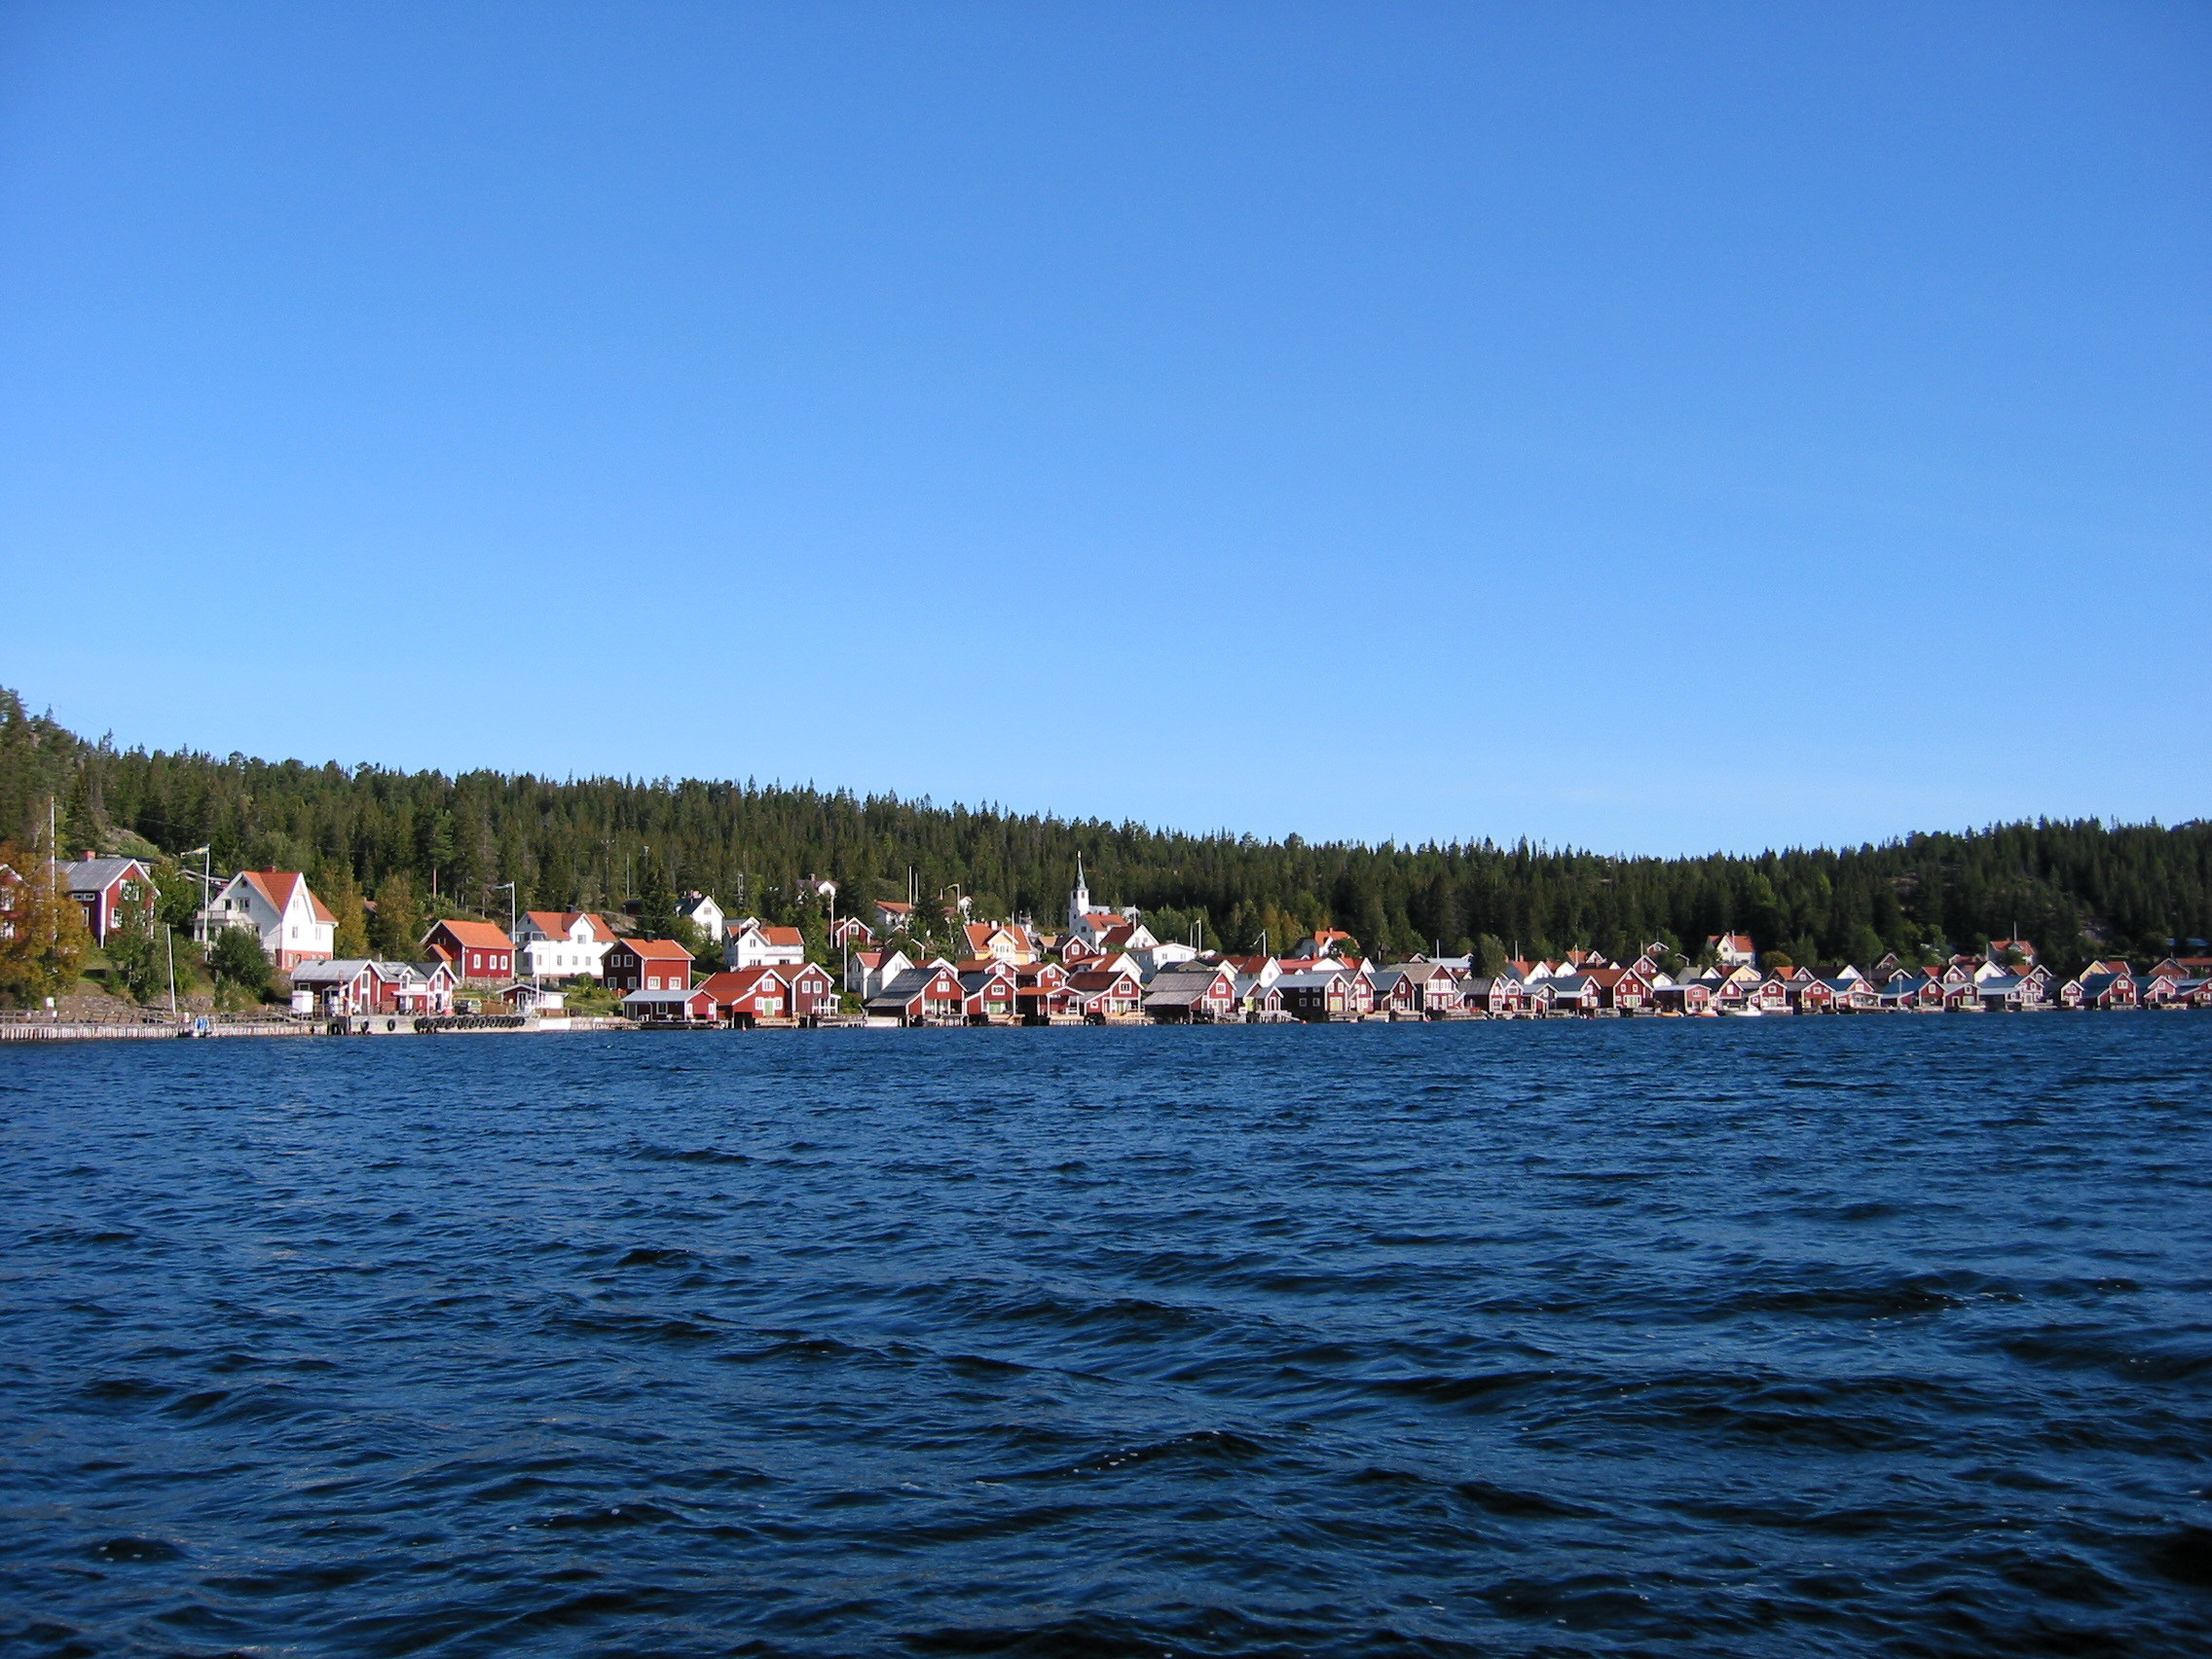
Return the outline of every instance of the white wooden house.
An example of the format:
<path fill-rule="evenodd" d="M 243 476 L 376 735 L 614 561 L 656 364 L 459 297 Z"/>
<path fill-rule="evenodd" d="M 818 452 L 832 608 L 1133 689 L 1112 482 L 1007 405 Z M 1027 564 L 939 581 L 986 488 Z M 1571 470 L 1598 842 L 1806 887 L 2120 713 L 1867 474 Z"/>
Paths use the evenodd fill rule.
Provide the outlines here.
<path fill-rule="evenodd" d="M 334 954 L 335 917 L 311 891 L 302 873 L 269 869 L 243 871 L 232 877 L 199 913 L 201 938 L 211 942 L 223 929 L 250 927 L 277 969 L 287 973 L 303 961 L 330 959 Z"/>

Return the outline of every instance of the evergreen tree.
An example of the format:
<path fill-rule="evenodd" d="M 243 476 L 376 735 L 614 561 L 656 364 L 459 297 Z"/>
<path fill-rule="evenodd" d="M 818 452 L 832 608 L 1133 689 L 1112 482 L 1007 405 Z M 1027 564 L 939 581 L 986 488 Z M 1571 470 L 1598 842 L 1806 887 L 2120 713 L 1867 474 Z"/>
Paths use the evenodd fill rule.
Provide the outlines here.
<path fill-rule="evenodd" d="M 368 930 L 371 950 L 381 959 L 410 961 L 416 959 L 424 926 L 413 880 L 402 870 L 392 870 L 378 887 L 375 913 Z"/>
<path fill-rule="evenodd" d="M 678 921 L 676 892 L 666 866 L 665 857 L 658 850 L 649 850 L 644 855 L 639 893 L 639 926 L 645 938 L 673 938 Z"/>
<path fill-rule="evenodd" d="M 2167 827 L 2053 822 L 1914 835 L 1871 847 L 1788 849 L 1749 858 L 1624 859 L 1484 840 L 1408 849 L 1208 835 L 749 784 L 404 772 L 132 750 L 88 743 L 0 691 L 0 828 L 44 835 L 49 798 L 93 827 L 63 845 L 128 846 L 135 833 L 169 858 L 207 843 L 217 867 L 305 868 L 334 894 L 344 871 L 365 892 L 400 873 L 451 914 L 489 903 L 484 883 L 511 878 L 542 904 L 604 903 L 628 891 L 624 869 L 645 844 L 645 879 L 682 875 L 743 914 L 749 875 L 792 897 L 803 872 L 839 874 L 856 910 L 919 869 L 927 895 L 954 882 L 1056 924 L 1080 850 L 1102 899 L 1216 920 L 1230 947 L 1286 951 L 1309 930 L 1342 917 L 1371 952 L 1490 936 L 1542 955 L 1562 941 L 1587 942 L 1624 961 L 1659 930 L 1692 942 L 1720 932 L 1751 932 L 1757 946 L 1870 967 L 1869 944 L 1920 947 L 2014 933 L 2035 940 L 2054 970 L 2071 974 L 2092 953 L 2144 950 L 2153 939 L 2212 936 L 2212 822 Z M 916 925 L 936 937 L 942 923 L 925 912 Z M 412 956 L 417 928 L 397 949 Z M 171 879 L 161 869 L 166 914 Z M 381 921 L 371 942 L 387 949 Z"/>
<path fill-rule="evenodd" d="M 453 813 L 440 808 L 423 820 L 419 860 L 428 869 L 431 894 L 438 895 L 440 871 L 449 868 L 454 862 L 455 834 Z"/>
<path fill-rule="evenodd" d="M 155 920 L 162 926 L 189 936 L 198 912 L 204 903 L 201 882 L 173 860 L 157 860 L 151 866 L 156 889 Z"/>
<path fill-rule="evenodd" d="M 340 960 L 353 960 L 368 957 L 371 949 L 364 900 L 350 869 L 342 868 L 335 877 L 326 877 L 324 899 L 335 919 L 333 955 Z"/>
<path fill-rule="evenodd" d="M 1382 901 L 1379 895 L 1370 892 L 1361 903 L 1356 933 L 1357 942 L 1364 954 L 1377 957 L 1392 948 L 1392 932 Z"/>

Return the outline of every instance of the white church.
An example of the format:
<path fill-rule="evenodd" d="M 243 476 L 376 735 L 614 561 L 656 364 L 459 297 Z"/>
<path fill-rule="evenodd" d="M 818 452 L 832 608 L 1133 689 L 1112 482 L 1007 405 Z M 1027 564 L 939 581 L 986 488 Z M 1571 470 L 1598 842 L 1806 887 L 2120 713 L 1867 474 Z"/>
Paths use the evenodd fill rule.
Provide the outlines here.
<path fill-rule="evenodd" d="M 1116 908 L 1093 907 L 1079 853 L 1074 885 L 1068 901 L 1067 933 L 1095 948 L 1129 953 L 1148 976 L 1174 962 L 1194 959 L 1199 953 L 1193 947 L 1178 941 L 1161 941 L 1142 922 L 1140 909 L 1132 905 Z"/>

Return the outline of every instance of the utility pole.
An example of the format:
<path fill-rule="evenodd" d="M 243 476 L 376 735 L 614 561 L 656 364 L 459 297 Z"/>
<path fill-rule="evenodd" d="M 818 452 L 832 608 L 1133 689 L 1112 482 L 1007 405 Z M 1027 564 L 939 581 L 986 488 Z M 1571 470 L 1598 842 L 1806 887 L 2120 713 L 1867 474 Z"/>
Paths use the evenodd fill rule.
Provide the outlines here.
<path fill-rule="evenodd" d="M 198 855 L 203 858 L 202 903 L 197 909 L 194 924 L 194 938 L 202 942 L 205 942 L 207 915 L 212 903 L 211 875 L 211 845 L 197 849 L 191 849 L 179 855 L 179 860 Z M 184 870 L 180 863 L 180 873 L 189 877 L 189 870 Z"/>

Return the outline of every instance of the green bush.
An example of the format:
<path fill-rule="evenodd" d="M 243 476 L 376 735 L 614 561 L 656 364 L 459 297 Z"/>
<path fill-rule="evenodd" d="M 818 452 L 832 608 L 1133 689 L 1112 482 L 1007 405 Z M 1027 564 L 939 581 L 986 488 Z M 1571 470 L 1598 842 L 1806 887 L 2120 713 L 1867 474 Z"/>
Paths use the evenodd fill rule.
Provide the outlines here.
<path fill-rule="evenodd" d="M 252 930 L 240 928 L 223 929 L 207 954 L 208 965 L 219 983 L 231 985 L 258 997 L 266 993 L 272 978 L 272 965 Z"/>

